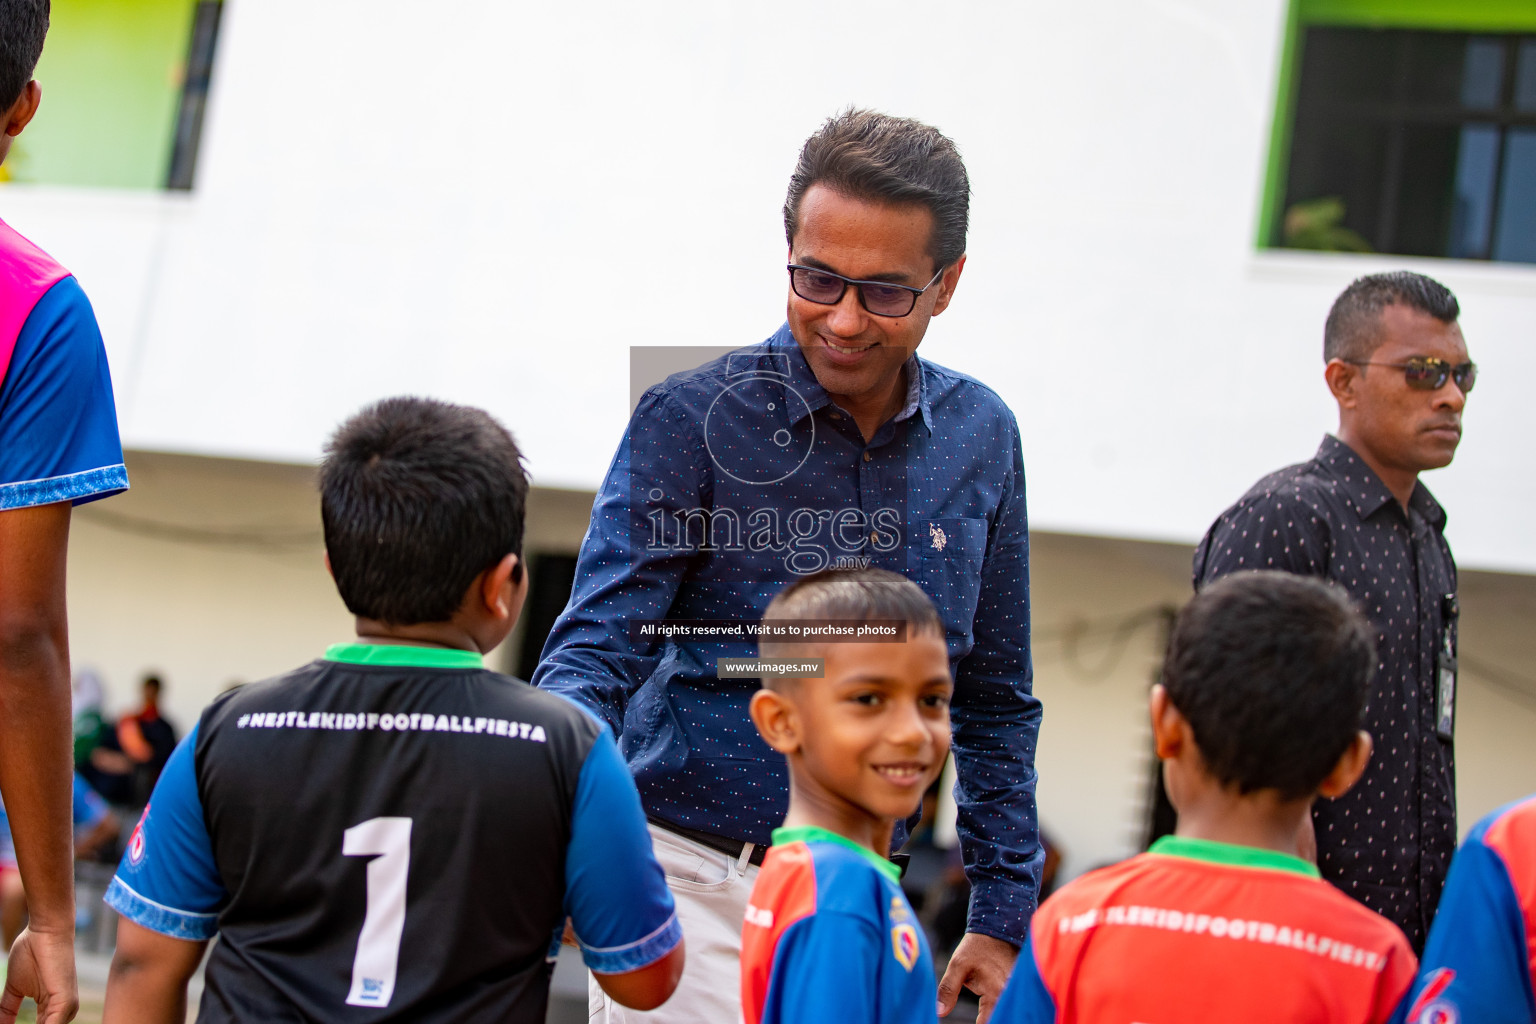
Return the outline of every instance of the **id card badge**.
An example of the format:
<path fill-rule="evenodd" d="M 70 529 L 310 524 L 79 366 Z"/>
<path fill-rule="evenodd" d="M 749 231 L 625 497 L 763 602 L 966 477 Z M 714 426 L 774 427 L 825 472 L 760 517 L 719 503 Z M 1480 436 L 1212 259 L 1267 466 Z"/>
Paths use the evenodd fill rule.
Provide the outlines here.
<path fill-rule="evenodd" d="M 1457 665 L 1454 642 L 1454 627 L 1459 614 L 1459 609 L 1455 595 L 1449 594 L 1442 597 L 1442 625 L 1437 652 L 1436 667 L 1436 732 L 1441 740 L 1449 742 L 1453 739 L 1457 672 Z"/>

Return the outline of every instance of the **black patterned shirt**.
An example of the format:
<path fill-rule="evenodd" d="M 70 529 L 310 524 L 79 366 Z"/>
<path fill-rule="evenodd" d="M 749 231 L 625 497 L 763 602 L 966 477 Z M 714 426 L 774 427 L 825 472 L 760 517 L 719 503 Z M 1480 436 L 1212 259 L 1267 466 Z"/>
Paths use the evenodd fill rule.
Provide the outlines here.
<path fill-rule="evenodd" d="M 1193 571 L 1195 587 L 1241 570 L 1276 569 L 1326 578 L 1343 586 L 1375 626 L 1378 661 L 1366 723 L 1375 745 L 1366 774 L 1348 794 L 1334 800 L 1320 799 L 1313 808 L 1320 870 L 1326 879 L 1399 925 L 1421 952 L 1456 844 L 1453 743 L 1437 729 L 1437 658 L 1446 628 L 1454 652 L 1456 567 L 1443 535 L 1446 513 L 1420 481 L 1413 490 L 1406 512 L 1371 468 L 1344 443 L 1328 435 L 1311 461 L 1283 469 L 1260 480 L 1213 524 L 1195 552 Z"/>

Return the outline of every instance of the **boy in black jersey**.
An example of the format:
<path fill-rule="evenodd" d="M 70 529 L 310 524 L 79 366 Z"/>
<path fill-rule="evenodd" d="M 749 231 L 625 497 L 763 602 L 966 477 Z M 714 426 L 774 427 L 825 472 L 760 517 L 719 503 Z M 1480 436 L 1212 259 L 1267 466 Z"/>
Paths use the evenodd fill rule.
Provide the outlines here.
<path fill-rule="evenodd" d="M 199 1021 L 544 1021 L 551 964 L 567 916 L 587 963 L 614 999 L 644 1010 L 665 1002 L 682 970 L 683 945 L 673 903 L 651 849 L 637 793 L 609 732 L 572 704 L 485 669 L 480 658 L 509 635 L 527 591 L 520 555 L 527 484 L 517 447 L 503 428 L 482 411 L 417 398 L 381 401 L 344 424 L 331 441 L 320 477 L 328 566 L 357 625 L 357 640 L 292 673 L 228 693 L 214 702 L 171 758 L 106 897 L 122 915 L 103 1019 L 111 1023 L 184 1021 L 186 985 L 210 937 L 220 936 L 207 968 Z"/>

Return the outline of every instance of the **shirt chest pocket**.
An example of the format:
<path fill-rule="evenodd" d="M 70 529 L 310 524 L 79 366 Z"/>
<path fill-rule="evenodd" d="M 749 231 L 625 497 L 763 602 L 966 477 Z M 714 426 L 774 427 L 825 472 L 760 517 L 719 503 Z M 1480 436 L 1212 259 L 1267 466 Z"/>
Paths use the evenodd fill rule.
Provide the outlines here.
<path fill-rule="evenodd" d="M 978 600 L 987 539 L 987 520 L 980 518 L 946 518 L 914 521 L 910 545 L 916 552 L 913 578 L 934 601 L 945 624 L 953 655 L 955 642 L 959 642 L 964 650 L 969 650 Z"/>

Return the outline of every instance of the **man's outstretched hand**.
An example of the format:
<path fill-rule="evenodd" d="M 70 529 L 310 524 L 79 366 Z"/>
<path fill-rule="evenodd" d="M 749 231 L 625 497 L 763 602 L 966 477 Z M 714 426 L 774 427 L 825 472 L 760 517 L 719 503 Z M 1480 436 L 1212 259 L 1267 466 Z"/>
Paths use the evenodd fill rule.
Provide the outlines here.
<path fill-rule="evenodd" d="M 78 1002 L 73 933 L 34 932 L 29 927 L 20 934 L 11 948 L 3 993 L 0 997 L 0 1024 L 13 1024 L 23 999 L 30 996 L 37 1002 L 37 1024 L 67 1024 L 74 1019 L 78 1009 Z"/>
<path fill-rule="evenodd" d="M 1012 970 L 1018 951 L 1011 943 L 979 933 L 966 933 L 956 948 L 938 987 L 938 1016 L 947 1016 L 954 1008 L 962 986 L 969 989 L 979 997 L 977 1024 L 986 1024 Z"/>

